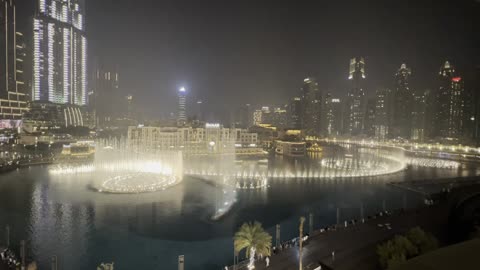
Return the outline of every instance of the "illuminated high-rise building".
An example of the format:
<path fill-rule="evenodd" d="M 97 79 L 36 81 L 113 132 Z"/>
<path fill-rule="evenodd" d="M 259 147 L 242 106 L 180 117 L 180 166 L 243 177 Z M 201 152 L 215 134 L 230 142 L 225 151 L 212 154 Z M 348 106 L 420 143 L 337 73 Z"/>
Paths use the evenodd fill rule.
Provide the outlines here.
<path fill-rule="evenodd" d="M 459 139 L 462 134 L 465 122 L 464 116 L 465 100 L 465 96 L 464 83 L 462 78 L 458 76 L 453 65 L 452 66 L 447 60 L 440 69 L 439 76 L 440 85 L 436 96 L 437 100 L 435 119 L 435 126 L 437 129 L 435 135 L 445 139 Z"/>
<path fill-rule="evenodd" d="M 316 136 L 320 136 L 321 120 L 321 109 L 322 97 L 317 81 L 313 78 L 306 78 L 303 85 L 302 90 L 302 107 L 303 111 L 302 118 L 302 129 L 304 129 L 306 135 Z"/>
<path fill-rule="evenodd" d="M 255 110 L 253 113 L 253 124 L 254 126 L 258 126 L 262 124 L 263 122 L 263 111 L 261 110 Z"/>
<path fill-rule="evenodd" d="M 392 121 L 390 129 L 391 135 L 395 138 L 400 137 L 404 139 L 408 139 L 411 137 L 412 119 L 412 113 L 414 101 L 414 97 L 413 92 L 409 85 L 410 78 L 411 74 L 411 69 L 407 68 L 406 64 L 402 64 L 400 68 L 395 75 L 395 86 L 393 90 L 393 102 Z"/>
<path fill-rule="evenodd" d="M 33 100 L 38 101 L 47 101 L 60 104 L 71 104 L 83 106 L 87 104 L 87 41 L 85 33 L 85 4 L 84 0 L 37 0 L 37 13 L 34 19 L 33 28 Z"/>
<path fill-rule="evenodd" d="M 374 135 L 376 139 L 381 141 L 386 140 L 389 134 L 390 121 L 391 101 L 390 103 L 391 95 L 391 89 L 381 88 L 376 91 L 375 108 L 374 132 L 376 134 Z"/>
<path fill-rule="evenodd" d="M 411 131 L 411 140 L 418 141 L 422 142 L 425 138 L 426 133 L 425 130 L 426 119 L 428 106 L 427 105 L 427 99 L 429 94 L 429 90 L 421 92 L 414 92 L 413 96 Z"/>
<path fill-rule="evenodd" d="M 376 98 L 369 98 L 366 103 L 365 117 L 364 120 L 364 134 L 369 137 L 374 137 L 375 135 L 375 127 L 376 107 Z"/>
<path fill-rule="evenodd" d="M 116 68 L 104 65 L 96 64 L 92 80 L 93 92 L 89 99 L 89 106 L 95 114 L 96 118 L 96 126 L 103 128 L 108 127 L 117 118 L 121 117 L 122 108 L 119 108 L 118 105 L 123 103 L 121 99 L 123 98 L 119 90 L 119 74 Z"/>
<path fill-rule="evenodd" d="M 324 133 L 329 137 L 333 137 L 341 135 L 342 131 L 342 125 L 343 121 L 342 116 L 342 106 L 340 98 L 334 98 L 330 92 L 327 92 L 325 99 L 324 113 L 325 117 Z"/>
<path fill-rule="evenodd" d="M 177 118 L 177 125 L 180 126 L 185 126 L 187 122 L 186 103 L 186 91 L 185 87 L 181 87 L 178 91 L 178 99 Z"/>
<path fill-rule="evenodd" d="M 290 128 L 297 129 L 301 129 L 302 125 L 301 116 L 302 118 L 302 101 L 300 97 L 294 97 L 291 101 L 289 105 L 288 114 L 288 125 Z"/>
<path fill-rule="evenodd" d="M 15 1 L 11 0 L 0 0 L 0 89 L 0 119 L 21 119 L 22 115 L 27 109 L 27 97 L 24 71 L 24 67 L 26 60 L 26 49 L 23 34 L 16 29 L 16 8 Z"/>
<path fill-rule="evenodd" d="M 364 82 L 366 78 L 365 67 L 365 61 L 363 57 L 357 57 L 350 60 L 349 75 L 348 79 L 351 81 L 351 86 L 347 94 L 346 103 L 345 101 L 344 128 L 346 133 L 352 135 L 356 135 L 361 134 L 363 130 L 365 111 L 365 97 Z"/>

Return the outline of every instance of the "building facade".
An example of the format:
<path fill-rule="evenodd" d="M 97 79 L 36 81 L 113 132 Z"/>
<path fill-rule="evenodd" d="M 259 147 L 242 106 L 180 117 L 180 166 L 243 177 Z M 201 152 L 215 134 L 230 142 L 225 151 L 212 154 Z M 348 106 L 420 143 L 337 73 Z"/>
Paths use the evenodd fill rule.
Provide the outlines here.
<path fill-rule="evenodd" d="M 297 129 L 301 129 L 302 127 L 302 118 L 301 120 L 302 114 L 302 102 L 300 97 L 294 97 L 290 102 L 288 110 L 288 121 L 289 121 L 288 125 L 290 128 Z"/>
<path fill-rule="evenodd" d="M 87 105 L 87 41 L 85 31 L 85 0 L 37 0 L 37 11 L 33 23 L 33 90 L 32 97 L 34 101 L 50 102 L 58 104 L 69 104 L 81 106 Z"/>
<path fill-rule="evenodd" d="M 302 129 L 304 129 L 306 135 L 313 136 L 319 136 L 321 129 L 321 114 L 322 94 L 319 89 L 318 82 L 313 78 L 304 78 L 304 84 L 302 88 L 302 118 Z"/>
<path fill-rule="evenodd" d="M 345 118 L 344 123 L 345 133 L 352 135 L 358 135 L 363 133 L 364 118 L 365 112 L 365 94 L 364 83 L 366 78 L 365 67 L 365 59 L 362 57 L 357 57 L 350 60 L 349 76 L 348 78 L 351 83 L 351 87 L 348 91 L 346 100 L 345 101 L 345 112 L 344 114 Z"/>
<path fill-rule="evenodd" d="M 424 91 L 425 92 L 415 92 L 413 95 L 412 118 L 411 121 L 411 134 L 410 139 L 414 141 L 423 142 L 425 138 L 425 129 L 427 109 L 427 98 L 428 92 Z"/>
<path fill-rule="evenodd" d="M 224 128 L 218 124 L 206 124 L 204 128 L 180 127 L 129 127 L 128 132 L 128 145 L 134 148 L 141 149 L 145 151 L 165 151 L 176 150 L 181 151 L 187 156 L 218 154 L 234 154 L 237 148 L 257 148 L 258 138 L 256 133 L 251 133 L 244 129 L 234 129 Z"/>
<path fill-rule="evenodd" d="M 374 125 L 375 133 L 374 137 L 379 141 L 383 141 L 387 139 L 389 134 L 389 113 L 391 90 L 386 88 L 381 88 L 376 91 L 375 112 L 375 118 Z"/>
<path fill-rule="evenodd" d="M 458 76 L 453 65 L 446 61 L 439 71 L 439 85 L 436 102 L 437 102 L 435 118 L 436 125 L 436 136 L 447 140 L 457 140 L 461 138 L 465 122 L 464 114 L 465 104 L 465 92 L 463 79 Z"/>
<path fill-rule="evenodd" d="M 186 90 L 184 87 L 181 87 L 178 91 L 178 98 L 177 117 L 177 126 L 182 127 L 180 126 L 185 126 L 187 122 L 186 102 L 187 97 Z"/>
<path fill-rule="evenodd" d="M 22 115 L 27 109 L 27 104 L 28 98 L 24 73 L 24 69 L 26 60 L 26 47 L 23 34 L 16 29 L 16 8 L 15 1 L 11 0 L 0 0 L 0 88 L 0 119 L 17 120 L 21 119 Z"/>
<path fill-rule="evenodd" d="M 369 98 L 367 101 L 366 106 L 364 122 L 364 134 L 369 137 L 374 137 L 375 135 L 375 128 L 376 108 L 376 98 Z"/>
<path fill-rule="evenodd" d="M 50 102 L 29 102 L 28 111 L 23 114 L 23 130 L 28 133 L 68 128 L 73 127 L 94 127 L 94 120 L 88 109 L 84 106 L 65 104 L 57 104 Z"/>
<path fill-rule="evenodd" d="M 343 126 L 342 106 L 341 99 L 332 97 L 331 93 L 329 91 L 325 97 L 324 115 L 325 115 L 324 133 L 329 137 L 333 137 L 338 136 L 342 134 Z"/>
<path fill-rule="evenodd" d="M 411 90 L 409 83 L 411 74 L 411 69 L 407 68 L 406 64 L 402 64 L 401 66 L 395 75 L 395 85 L 393 91 L 393 108 L 392 121 L 390 129 L 391 136 L 394 138 L 410 139 L 411 134 L 412 120 L 412 111 L 414 102 L 413 97 L 414 99 L 412 88 Z"/>
<path fill-rule="evenodd" d="M 93 80 L 93 92 L 89 99 L 89 106 L 95 115 L 97 127 L 104 128 L 110 126 L 115 119 L 120 116 L 119 113 L 124 108 L 119 108 L 119 104 L 121 104 L 121 96 L 119 92 L 119 73 L 115 67 L 107 67 L 104 65 L 97 64 L 95 68 Z"/>

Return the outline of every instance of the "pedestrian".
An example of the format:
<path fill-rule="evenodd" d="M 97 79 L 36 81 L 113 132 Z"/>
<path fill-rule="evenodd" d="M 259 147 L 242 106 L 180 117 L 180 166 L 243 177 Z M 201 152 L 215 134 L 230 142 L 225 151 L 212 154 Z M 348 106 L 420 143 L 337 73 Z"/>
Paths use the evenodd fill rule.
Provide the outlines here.
<path fill-rule="evenodd" d="M 265 260 L 266 262 L 266 267 L 269 267 L 270 260 L 268 256 L 267 256 Z"/>
<path fill-rule="evenodd" d="M 332 261 L 335 261 L 335 251 L 332 251 Z"/>

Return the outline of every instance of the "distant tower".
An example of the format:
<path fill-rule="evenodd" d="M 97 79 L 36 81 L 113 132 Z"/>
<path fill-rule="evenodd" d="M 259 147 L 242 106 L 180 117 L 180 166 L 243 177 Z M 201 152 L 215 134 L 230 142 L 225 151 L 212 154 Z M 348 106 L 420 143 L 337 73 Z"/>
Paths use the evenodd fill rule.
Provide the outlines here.
<path fill-rule="evenodd" d="M 37 0 L 37 13 L 33 21 L 33 101 L 48 101 L 60 104 L 73 104 L 82 106 L 87 104 L 87 41 L 85 31 L 85 0 L 79 0 L 59 1 L 57 0 Z"/>
<path fill-rule="evenodd" d="M 327 91 L 324 104 L 325 104 L 323 112 L 324 112 L 325 118 L 324 132 L 328 137 L 333 137 L 341 135 L 342 129 L 342 121 L 343 123 L 342 114 L 342 106 L 340 98 L 333 98 L 331 93 Z"/>
<path fill-rule="evenodd" d="M 356 135 L 361 134 L 363 130 L 365 110 L 365 97 L 364 82 L 366 78 L 365 69 L 365 61 L 363 57 L 357 57 L 350 60 L 349 76 L 348 78 L 351 82 L 351 87 L 348 92 L 347 97 L 345 104 L 345 119 L 344 126 L 346 133 L 352 135 Z"/>
<path fill-rule="evenodd" d="M 436 123 L 437 130 L 436 135 L 446 139 L 458 139 L 461 137 L 465 122 L 464 115 L 465 101 L 465 95 L 464 86 L 462 78 L 458 76 L 453 65 L 446 61 L 439 72 L 440 78 L 440 85 L 437 93 Z"/>
<path fill-rule="evenodd" d="M 411 127 L 412 127 L 411 132 L 411 140 L 416 141 L 422 142 L 425 138 L 425 130 L 427 106 L 427 97 L 430 92 L 426 91 L 420 92 L 418 91 L 413 94 L 412 118 Z"/>
<path fill-rule="evenodd" d="M 127 106 L 127 110 L 126 117 L 127 118 L 130 120 L 134 120 L 135 119 L 134 110 L 134 99 L 133 95 L 129 94 L 131 95 L 127 95 L 125 98 Z"/>
<path fill-rule="evenodd" d="M 395 86 L 393 94 L 393 110 L 391 130 L 390 129 L 391 135 L 395 138 L 400 137 L 404 139 L 410 139 L 411 135 L 412 121 L 412 113 L 414 101 L 414 97 L 413 92 L 409 85 L 410 78 L 411 74 L 411 69 L 407 68 L 406 64 L 402 64 L 400 68 L 395 75 Z"/>
<path fill-rule="evenodd" d="M 178 91 L 178 102 L 177 121 L 177 125 L 180 126 L 185 126 L 187 122 L 186 105 L 186 91 L 185 87 L 181 87 Z"/>
<path fill-rule="evenodd" d="M 302 107 L 303 111 L 301 120 L 303 124 L 301 128 L 305 130 L 306 135 L 319 136 L 320 132 L 321 102 L 322 96 L 320 91 L 318 85 L 317 81 L 313 78 L 305 78 L 302 90 Z"/>
<path fill-rule="evenodd" d="M 295 97 L 290 101 L 289 108 L 289 122 L 288 124 L 290 128 L 297 129 L 301 129 L 302 125 L 301 121 L 302 111 L 302 102 L 300 97 Z"/>
<path fill-rule="evenodd" d="M 89 107 L 94 110 L 97 122 L 97 127 L 103 128 L 109 126 L 116 118 L 120 117 L 119 112 L 118 104 L 121 98 L 119 90 L 119 74 L 116 67 L 109 67 L 106 65 L 96 63 L 93 79 L 93 93 L 90 97 L 89 102 Z"/>
<path fill-rule="evenodd" d="M 381 88 L 376 91 L 375 112 L 375 118 L 374 122 L 375 136 L 376 139 L 382 141 L 386 140 L 389 133 L 389 127 L 390 127 L 389 123 L 391 102 L 389 102 L 391 97 L 391 89 Z"/>

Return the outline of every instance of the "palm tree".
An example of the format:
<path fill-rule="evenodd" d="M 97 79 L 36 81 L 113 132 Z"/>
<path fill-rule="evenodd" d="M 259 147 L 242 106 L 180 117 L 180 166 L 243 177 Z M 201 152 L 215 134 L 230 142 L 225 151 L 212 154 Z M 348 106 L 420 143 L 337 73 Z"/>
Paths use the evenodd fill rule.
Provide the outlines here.
<path fill-rule="evenodd" d="M 250 259 L 248 266 L 250 270 L 255 268 L 254 264 L 255 254 L 260 254 L 264 256 L 270 256 L 271 254 L 272 237 L 263 229 L 261 223 L 257 222 L 252 223 L 244 223 L 234 237 L 234 247 L 236 252 L 239 252 L 246 248 L 246 254 Z"/>

